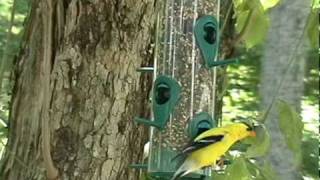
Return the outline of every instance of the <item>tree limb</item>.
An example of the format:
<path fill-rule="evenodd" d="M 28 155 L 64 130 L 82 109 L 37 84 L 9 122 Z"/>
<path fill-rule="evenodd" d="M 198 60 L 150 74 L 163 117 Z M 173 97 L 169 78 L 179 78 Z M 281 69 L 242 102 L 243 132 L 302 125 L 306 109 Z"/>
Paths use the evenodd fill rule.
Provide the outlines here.
<path fill-rule="evenodd" d="M 42 36 L 43 40 L 43 59 L 41 65 L 40 75 L 41 73 L 42 93 L 41 91 L 42 96 L 41 125 L 42 144 L 41 142 L 42 151 L 42 155 L 44 160 L 45 167 L 47 171 L 47 178 L 51 180 L 59 179 L 59 175 L 58 171 L 55 167 L 51 155 L 50 131 L 49 124 L 49 118 L 50 120 L 49 111 L 50 101 L 51 97 L 50 88 L 51 63 L 52 53 L 52 32 L 53 25 L 52 18 L 53 12 L 52 1 L 48 0 L 47 1 L 41 2 L 42 8 L 43 32 Z"/>

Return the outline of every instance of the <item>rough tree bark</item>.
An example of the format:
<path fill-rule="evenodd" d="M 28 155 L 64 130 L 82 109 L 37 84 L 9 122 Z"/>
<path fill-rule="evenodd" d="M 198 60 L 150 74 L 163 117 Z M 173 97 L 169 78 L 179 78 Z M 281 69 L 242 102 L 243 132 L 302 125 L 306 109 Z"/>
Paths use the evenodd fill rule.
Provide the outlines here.
<path fill-rule="evenodd" d="M 260 88 L 262 99 L 262 108 L 265 109 L 269 106 L 276 93 L 277 88 L 287 69 L 290 68 L 286 75 L 278 94 L 277 97 L 284 100 L 300 111 L 301 107 L 301 98 L 303 94 L 303 83 L 305 60 L 304 50 L 306 50 L 303 45 L 296 49 L 297 44 L 301 39 L 301 38 L 310 8 L 310 1 L 290 0 L 282 0 L 278 6 L 271 11 L 271 24 L 262 62 L 261 86 Z M 268 156 L 280 179 L 289 180 L 301 179 L 301 175 L 299 173 L 299 168 L 294 162 L 293 154 L 288 148 L 280 131 L 278 124 L 278 115 L 276 105 L 274 105 L 269 114 L 266 121 L 266 125 L 269 130 L 271 137 L 272 146 L 270 154 Z M 292 66 L 288 67 L 288 63 L 293 58 L 295 58 Z"/>
<path fill-rule="evenodd" d="M 15 75 L 15 81 L 10 118 L 10 132 L 4 162 L 1 167 L 1 179 L 11 180 L 26 179 L 103 179 L 118 180 L 137 179 L 139 172 L 127 169 L 130 163 L 138 162 L 141 158 L 147 130 L 136 125 L 132 120 L 134 116 L 147 116 L 147 96 L 150 86 L 150 76 L 138 74 L 135 70 L 142 65 L 146 65 L 153 60 L 149 51 L 154 21 L 154 0 L 111 0 L 107 1 L 73 0 L 34 0 L 26 29 L 24 41 L 20 55 L 16 64 Z"/>

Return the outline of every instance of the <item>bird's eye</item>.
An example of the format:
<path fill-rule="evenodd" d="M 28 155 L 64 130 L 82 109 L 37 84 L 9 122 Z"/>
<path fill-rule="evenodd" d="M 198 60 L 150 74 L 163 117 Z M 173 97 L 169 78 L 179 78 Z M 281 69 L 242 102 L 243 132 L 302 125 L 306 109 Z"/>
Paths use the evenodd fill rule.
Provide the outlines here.
<path fill-rule="evenodd" d="M 252 127 L 249 127 L 245 130 L 250 131 L 254 130 L 253 129 Z"/>

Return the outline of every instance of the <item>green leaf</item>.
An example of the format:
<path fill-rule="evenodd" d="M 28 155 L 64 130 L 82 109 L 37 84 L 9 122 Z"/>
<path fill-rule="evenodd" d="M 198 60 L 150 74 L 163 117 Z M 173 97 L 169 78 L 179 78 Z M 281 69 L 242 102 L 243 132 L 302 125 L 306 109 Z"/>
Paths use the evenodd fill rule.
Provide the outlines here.
<path fill-rule="evenodd" d="M 320 9 L 320 0 L 313 0 L 312 3 L 312 9 L 315 10 L 316 9 Z"/>
<path fill-rule="evenodd" d="M 255 129 L 257 136 L 254 138 L 248 138 L 248 140 L 243 143 L 249 143 L 251 146 L 248 148 L 246 153 L 245 156 L 249 158 L 253 158 L 263 156 L 267 153 L 270 147 L 271 142 L 270 140 L 270 136 L 268 132 L 264 126 L 260 126 Z"/>
<path fill-rule="evenodd" d="M 246 160 L 242 157 L 237 157 L 239 158 L 235 158 L 229 166 L 228 165 L 224 173 L 221 173 L 213 172 L 212 179 L 215 180 L 236 180 L 234 179 L 241 180 L 252 180 L 251 175 L 247 166 L 247 164 Z"/>
<path fill-rule="evenodd" d="M 266 10 L 273 7 L 278 4 L 280 0 L 260 0 L 261 3 L 264 9 L 265 10 Z"/>
<path fill-rule="evenodd" d="M 298 113 L 288 104 L 284 101 L 278 101 L 279 119 L 279 126 L 281 131 L 290 150 L 294 153 L 295 157 L 295 162 L 298 164 L 301 160 L 301 146 L 303 134 L 302 132 L 303 128 L 303 124 L 301 119 Z"/>
<path fill-rule="evenodd" d="M 313 48 L 317 48 L 319 43 L 319 26 L 318 21 L 319 23 L 318 9 L 313 9 L 309 17 L 307 27 L 307 32 L 310 43 Z"/>
<path fill-rule="evenodd" d="M 248 18 L 249 12 L 251 11 L 247 10 L 245 11 L 241 11 L 237 13 L 237 21 L 235 25 L 238 32 L 240 33 L 241 31 L 244 27 Z"/>
<path fill-rule="evenodd" d="M 263 42 L 264 39 L 267 33 L 269 25 L 269 20 L 268 16 L 265 12 L 264 8 L 260 1 L 261 0 L 234 0 L 234 7 L 236 18 L 237 18 L 236 23 L 236 30 L 239 34 L 241 39 L 244 40 L 245 44 L 247 48 L 251 48 L 256 45 L 262 42 Z"/>
<path fill-rule="evenodd" d="M 7 136 L 8 134 L 8 128 L 6 127 L 0 127 L 0 135 L 2 135 Z"/>
<path fill-rule="evenodd" d="M 248 169 L 250 173 L 250 174 L 256 178 L 258 177 L 260 173 L 259 166 L 255 163 L 252 162 L 248 160 L 246 160 L 246 164 Z"/>
<path fill-rule="evenodd" d="M 242 157 L 238 157 L 240 158 L 236 158 L 231 165 L 226 168 L 226 174 L 228 178 L 226 179 L 229 180 L 236 180 L 234 179 L 241 180 L 251 180 L 251 175 L 248 169 L 244 158 Z"/>
<path fill-rule="evenodd" d="M 302 161 L 303 161 L 302 165 L 302 169 L 304 173 L 315 178 L 316 179 L 319 175 L 318 167 L 319 157 L 318 155 L 319 151 L 319 143 L 318 136 L 316 133 L 309 131 L 305 131 L 304 135 L 304 139 L 302 143 Z"/>
<path fill-rule="evenodd" d="M 260 10 L 257 9 L 252 11 L 252 15 L 249 17 L 250 19 L 247 25 L 246 30 L 242 37 L 245 41 L 246 46 L 247 48 L 251 48 L 256 45 L 262 43 L 267 34 L 269 26 L 269 20 L 268 16 L 264 14 L 261 10 Z"/>
<path fill-rule="evenodd" d="M 228 177 L 224 174 L 218 174 L 217 172 L 213 172 L 212 176 L 212 180 L 226 180 L 227 178 Z"/>
<path fill-rule="evenodd" d="M 247 160 L 247 166 L 249 170 L 249 171 L 254 178 L 251 179 L 260 180 L 271 180 L 278 179 L 269 161 L 264 161 L 259 163 L 253 162 L 251 162 Z"/>
<path fill-rule="evenodd" d="M 258 170 L 260 170 L 259 172 L 260 176 L 257 176 L 259 177 L 255 179 L 260 180 L 269 180 L 278 179 L 270 163 L 269 162 L 265 162 L 263 166 Z"/>

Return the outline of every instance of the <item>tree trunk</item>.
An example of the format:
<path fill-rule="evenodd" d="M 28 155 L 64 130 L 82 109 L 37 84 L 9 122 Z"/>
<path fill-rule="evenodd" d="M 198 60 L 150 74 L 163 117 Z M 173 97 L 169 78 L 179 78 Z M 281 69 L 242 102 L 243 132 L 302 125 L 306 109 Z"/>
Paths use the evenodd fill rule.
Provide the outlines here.
<path fill-rule="evenodd" d="M 272 99 L 276 94 L 276 97 L 284 100 L 300 111 L 300 104 L 303 93 L 303 83 L 305 60 L 304 54 L 305 46 L 296 47 L 301 38 L 306 22 L 310 4 L 309 1 L 293 0 L 283 0 L 276 8 L 271 11 L 271 25 L 262 63 L 261 86 L 262 108 L 265 109 L 272 103 Z M 301 175 L 299 173 L 299 167 L 294 162 L 293 154 L 288 148 L 278 126 L 278 112 L 275 104 L 269 114 L 266 121 L 266 125 L 270 133 L 271 137 L 272 146 L 270 154 L 268 156 L 274 169 L 275 169 L 280 179 L 289 180 L 301 179 Z M 278 94 L 276 92 L 282 78 L 285 78 L 281 86 Z M 290 67 L 288 64 L 294 58 L 293 63 Z M 286 72 L 289 67 L 287 74 Z"/>
<path fill-rule="evenodd" d="M 150 52 L 150 44 L 155 17 L 154 0 L 112 0 L 108 1 L 70 0 L 42 0 L 34 0 L 26 29 L 24 41 L 15 71 L 15 83 L 10 114 L 10 132 L 6 151 L 1 170 L 2 179 L 10 180 L 27 179 L 103 179 L 118 180 L 137 179 L 138 171 L 128 169 L 130 163 L 138 162 L 142 156 L 142 150 L 146 137 L 146 130 L 136 125 L 132 120 L 134 116 L 147 116 L 148 108 L 147 103 L 150 84 L 150 76 L 138 74 L 135 70 L 142 65 L 148 65 L 152 60 Z"/>

